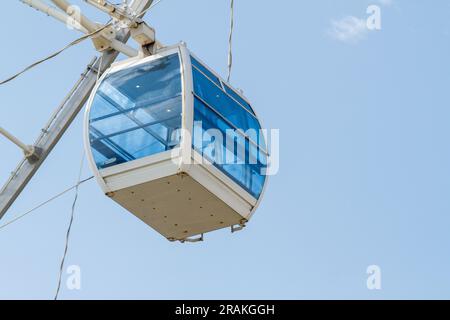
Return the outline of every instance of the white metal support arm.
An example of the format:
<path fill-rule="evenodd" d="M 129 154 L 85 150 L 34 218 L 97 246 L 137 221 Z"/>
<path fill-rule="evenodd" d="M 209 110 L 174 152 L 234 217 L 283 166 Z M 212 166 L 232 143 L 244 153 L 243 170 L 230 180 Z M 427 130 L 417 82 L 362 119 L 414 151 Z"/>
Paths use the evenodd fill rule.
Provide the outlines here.
<path fill-rule="evenodd" d="M 104 51 L 111 48 L 120 52 L 130 57 L 138 56 L 138 51 L 130 47 L 115 39 L 115 33 L 111 27 L 100 33 L 100 35 L 93 37 L 94 45 L 98 51 Z M 82 14 L 80 12 L 79 18 L 79 22 L 83 27 L 87 29 L 90 34 L 102 27 L 101 25 L 98 25 L 90 20 Z M 65 12 L 69 11 L 72 5 L 65 0 L 52 0 L 53 3 Z"/>
<path fill-rule="evenodd" d="M 91 33 L 98 29 L 98 27 L 95 23 L 91 21 L 82 14 L 80 14 L 80 19 L 79 23 Z M 71 4 L 64 0 L 52 0 L 53 3 L 63 11 L 67 13 L 72 6 Z"/>
<path fill-rule="evenodd" d="M 12 134 L 5 129 L 1 127 L 0 128 L 0 134 L 2 135 L 17 146 L 22 150 L 26 158 L 30 161 L 36 161 L 39 157 L 37 153 L 35 148 L 33 146 L 27 145 L 25 144 Z"/>
<path fill-rule="evenodd" d="M 63 0 L 52 0 L 59 9 L 50 6 L 41 0 L 18 0 L 28 5 L 35 9 L 44 13 L 67 25 L 73 26 L 77 30 L 87 34 L 92 33 L 99 29 L 103 26 L 93 22 L 83 15 L 79 15 L 79 21 L 75 20 L 74 17 L 69 16 L 67 12 L 70 12 L 71 4 Z M 98 51 L 105 51 L 109 49 L 113 49 L 122 53 L 130 57 L 138 56 L 138 51 L 131 47 L 119 41 L 115 38 L 116 34 L 112 27 L 109 27 L 94 37 L 93 38 L 94 45 Z"/>
<path fill-rule="evenodd" d="M 111 4 L 104 0 L 83 0 L 87 3 L 115 18 L 119 20 L 129 19 L 128 14 L 128 13 L 115 5 Z"/>
<path fill-rule="evenodd" d="M 0 220 L 14 202 L 43 163 L 82 108 L 94 87 L 97 80 L 97 71 L 103 72 L 114 62 L 118 55 L 118 51 L 114 51 L 110 50 L 103 53 L 102 59 L 96 59 L 91 62 L 79 80 L 52 116 L 33 146 L 35 148 L 40 150 L 38 160 L 34 162 L 30 161 L 25 157 L 19 164 L 6 183 L 0 191 Z M 134 12 L 141 13 L 152 5 L 153 0 L 134 0 L 131 5 L 131 8 Z M 129 30 L 124 30 L 118 34 L 117 39 L 122 43 L 126 43 L 130 36 Z"/>
<path fill-rule="evenodd" d="M 23 3 L 54 18 L 67 25 L 71 25 L 77 30 L 82 32 L 86 34 L 90 32 L 89 31 L 67 14 L 54 7 L 51 6 L 44 2 L 40 0 L 18 0 Z"/>

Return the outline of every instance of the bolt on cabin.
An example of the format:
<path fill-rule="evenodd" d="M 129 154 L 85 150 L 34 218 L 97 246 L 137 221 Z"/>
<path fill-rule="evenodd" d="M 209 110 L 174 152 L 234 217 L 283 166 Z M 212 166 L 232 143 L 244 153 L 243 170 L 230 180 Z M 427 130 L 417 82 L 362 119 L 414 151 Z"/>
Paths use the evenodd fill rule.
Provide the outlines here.
<path fill-rule="evenodd" d="M 238 231 L 248 222 L 260 202 L 267 180 L 265 175 L 268 159 L 267 147 L 258 118 L 247 99 L 191 53 L 183 43 L 176 46 L 162 49 L 148 57 L 133 58 L 116 64 L 106 71 L 95 88 L 89 100 L 85 120 L 85 143 L 90 165 L 102 190 L 113 200 L 171 241 L 194 241 L 203 239 L 204 233 L 228 227 Z M 194 239 L 198 234 L 203 237 Z"/>

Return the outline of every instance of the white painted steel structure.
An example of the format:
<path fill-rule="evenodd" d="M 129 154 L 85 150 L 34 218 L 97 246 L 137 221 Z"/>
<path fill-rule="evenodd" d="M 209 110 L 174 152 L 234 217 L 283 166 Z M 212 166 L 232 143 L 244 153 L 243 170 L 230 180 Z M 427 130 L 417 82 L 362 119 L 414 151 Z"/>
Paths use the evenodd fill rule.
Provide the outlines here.
<path fill-rule="evenodd" d="M 111 42 L 112 46 L 107 48 L 103 51 L 101 60 L 96 58 L 90 62 L 78 81 L 73 88 L 51 116 L 47 124 L 43 127 L 42 132 L 33 145 L 34 151 L 39 150 L 38 156 L 34 157 L 25 156 L 12 173 L 10 177 L 0 191 L 0 220 L 21 193 L 53 149 L 84 105 L 90 94 L 97 80 L 97 72 L 102 72 L 108 68 L 115 60 L 120 52 L 114 49 L 114 43 L 120 43 L 119 47 L 124 47 L 130 36 L 130 28 L 115 33 Z M 60 21 L 65 22 L 67 18 L 64 12 L 57 13 L 53 8 L 38 0 L 25 1 L 19 0 L 54 17 Z M 142 14 L 152 5 L 153 0 L 133 0 L 130 6 L 131 11 Z M 81 31 L 86 32 L 85 27 Z"/>

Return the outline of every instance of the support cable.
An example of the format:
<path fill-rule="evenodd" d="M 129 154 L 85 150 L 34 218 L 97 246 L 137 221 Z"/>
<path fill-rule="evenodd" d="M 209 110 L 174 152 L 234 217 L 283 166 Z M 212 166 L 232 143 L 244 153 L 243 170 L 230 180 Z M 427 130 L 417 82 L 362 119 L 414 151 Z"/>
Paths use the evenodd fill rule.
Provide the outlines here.
<path fill-rule="evenodd" d="M 24 213 L 20 215 L 8 222 L 0 226 L 0 230 L 16 222 L 26 216 L 34 212 L 38 209 L 59 198 L 69 192 L 75 189 L 76 187 L 81 185 L 93 179 L 95 177 L 93 176 L 90 177 L 80 181 L 80 183 L 69 188 L 61 192 L 47 200 L 38 205 Z"/>
<path fill-rule="evenodd" d="M 76 45 L 91 37 L 96 35 L 112 25 L 113 24 L 109 23 L 104 26 L 100 28 L 95 31 L 85 35 L 73 41 L 61 49 L 52 54 L 47 57 L 37 61 L 34 63 L 28 66 L 21 71 L 10 77 L 0 82 L 0 85 L 3 85 L 15 79 L 26 72 L 35 67 L 57 56 L 63 52 L 71 47 Z"/>
<path fill-rule="evenodd" d="M 61 49 L 45 58 L 41 59 L 25 68 L 21 71 L 10 77 L 0 82 L 0 86 L 5 84 L 15 79 L 26 72 L 35 67 L 57 56 L 63 52 L 71 47 L 76 45 L 100 33 L 107 28 L 114 24 L 110 22 L 98 29 L 75 40 L 70 43 Z M 163 1 L 164 0 L 159 0 L 154 2 L 151 6 L 136 16 L 135 19 L 138 19 L 145 15 L 147 12 Z"/>
<path fill-rule="evenodd" d="M 234 0 L 231 0 L 231 11 L 230 26 L 229 41 L 228 60 L 228 71 L 227 82 L 230 83 L 231 76 L 233 64 L 233 55 L 232 51 L 233 47 L 232 48 L 233 42 L 234 22 Z"/>
<path fill-rule="evenodd" d="M 73 223 L 75 210 L 77 201 L 78 200 L 79 188 L 81 181 L 81 177 L 83 169 L 85 154 L 83 150 L 83 152 L 77 181 L 77 183 L 75 187 L 75 196 L 72 204 L 70 221 L 69 224 L 66 235 L 64 253 L 61 261 L 58 280 L 58 284 L 54 300 L 57 300 L 58 298 L 61 286 L 62 277 L 65 260 L 67 256 L 68 249 L 70 236 Z"/>
<path fill-rule="evenodd" d="M 136 20 L 142 18 L 145 14 L 156 6 L 164 0 L 156 0 L 158 1 L 154 1 L 150 7 L 149 7 L 145 10 L 140 13 L 141 14 L 136 15 L 136 17 L 132 20 Z"/>

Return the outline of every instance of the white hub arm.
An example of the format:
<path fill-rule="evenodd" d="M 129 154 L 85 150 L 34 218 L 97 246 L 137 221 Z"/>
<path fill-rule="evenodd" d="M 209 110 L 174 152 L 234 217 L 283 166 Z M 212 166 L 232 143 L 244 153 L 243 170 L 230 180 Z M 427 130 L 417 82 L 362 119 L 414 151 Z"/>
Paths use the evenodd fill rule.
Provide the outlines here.
<path fill-rule="evenodd" d="M 18 0 L 23 3 L 54 18 L 67 25 L 71 25 L 77 30 L 87 34 L 88 30 L 82 26 L 79 22 L 74 19 L 67 14 L 54 7 L 50 6 L 44 2 L 40 0 Z"/>
<path fill-rule="evenodd" d="M 91 21 L 83 15 L 79 14 L 79 21 L 77 21 L 66 13 L 70 10 L 71 4 L 64 0 L 52 0 L 61 10 L 51 6 L 40 0 L 18 0 L 28 5 L 35 9 L 44 13 L 62 22 L 67 25 L 71 25 L 76 29 L 86 34 L 93 33 L 102 27 L 102 26 Z M 140 53 L 135 49 L 115 39 L 115 33 L 111 27 L 104 30 L 104 31 L 93 37 L 94 45 L 98 51 L 102 52 L 109 49 L 115 50 L 129 57 L 135 57 Z"/>
<path fill-rule="evenodd" d="M 98 28 L 98 26 L 93 22 L 84 16 L 85 15 L 80 14 L 79 16 L 80 20 L 79 22 L 83 27 L 87 29 L 89 33 L 95 32 Z M 64 0 L 52 0 L 53 3 L 63 11 L 67 13 L 70 9 L 72 6 L 71 4 Z"/>

